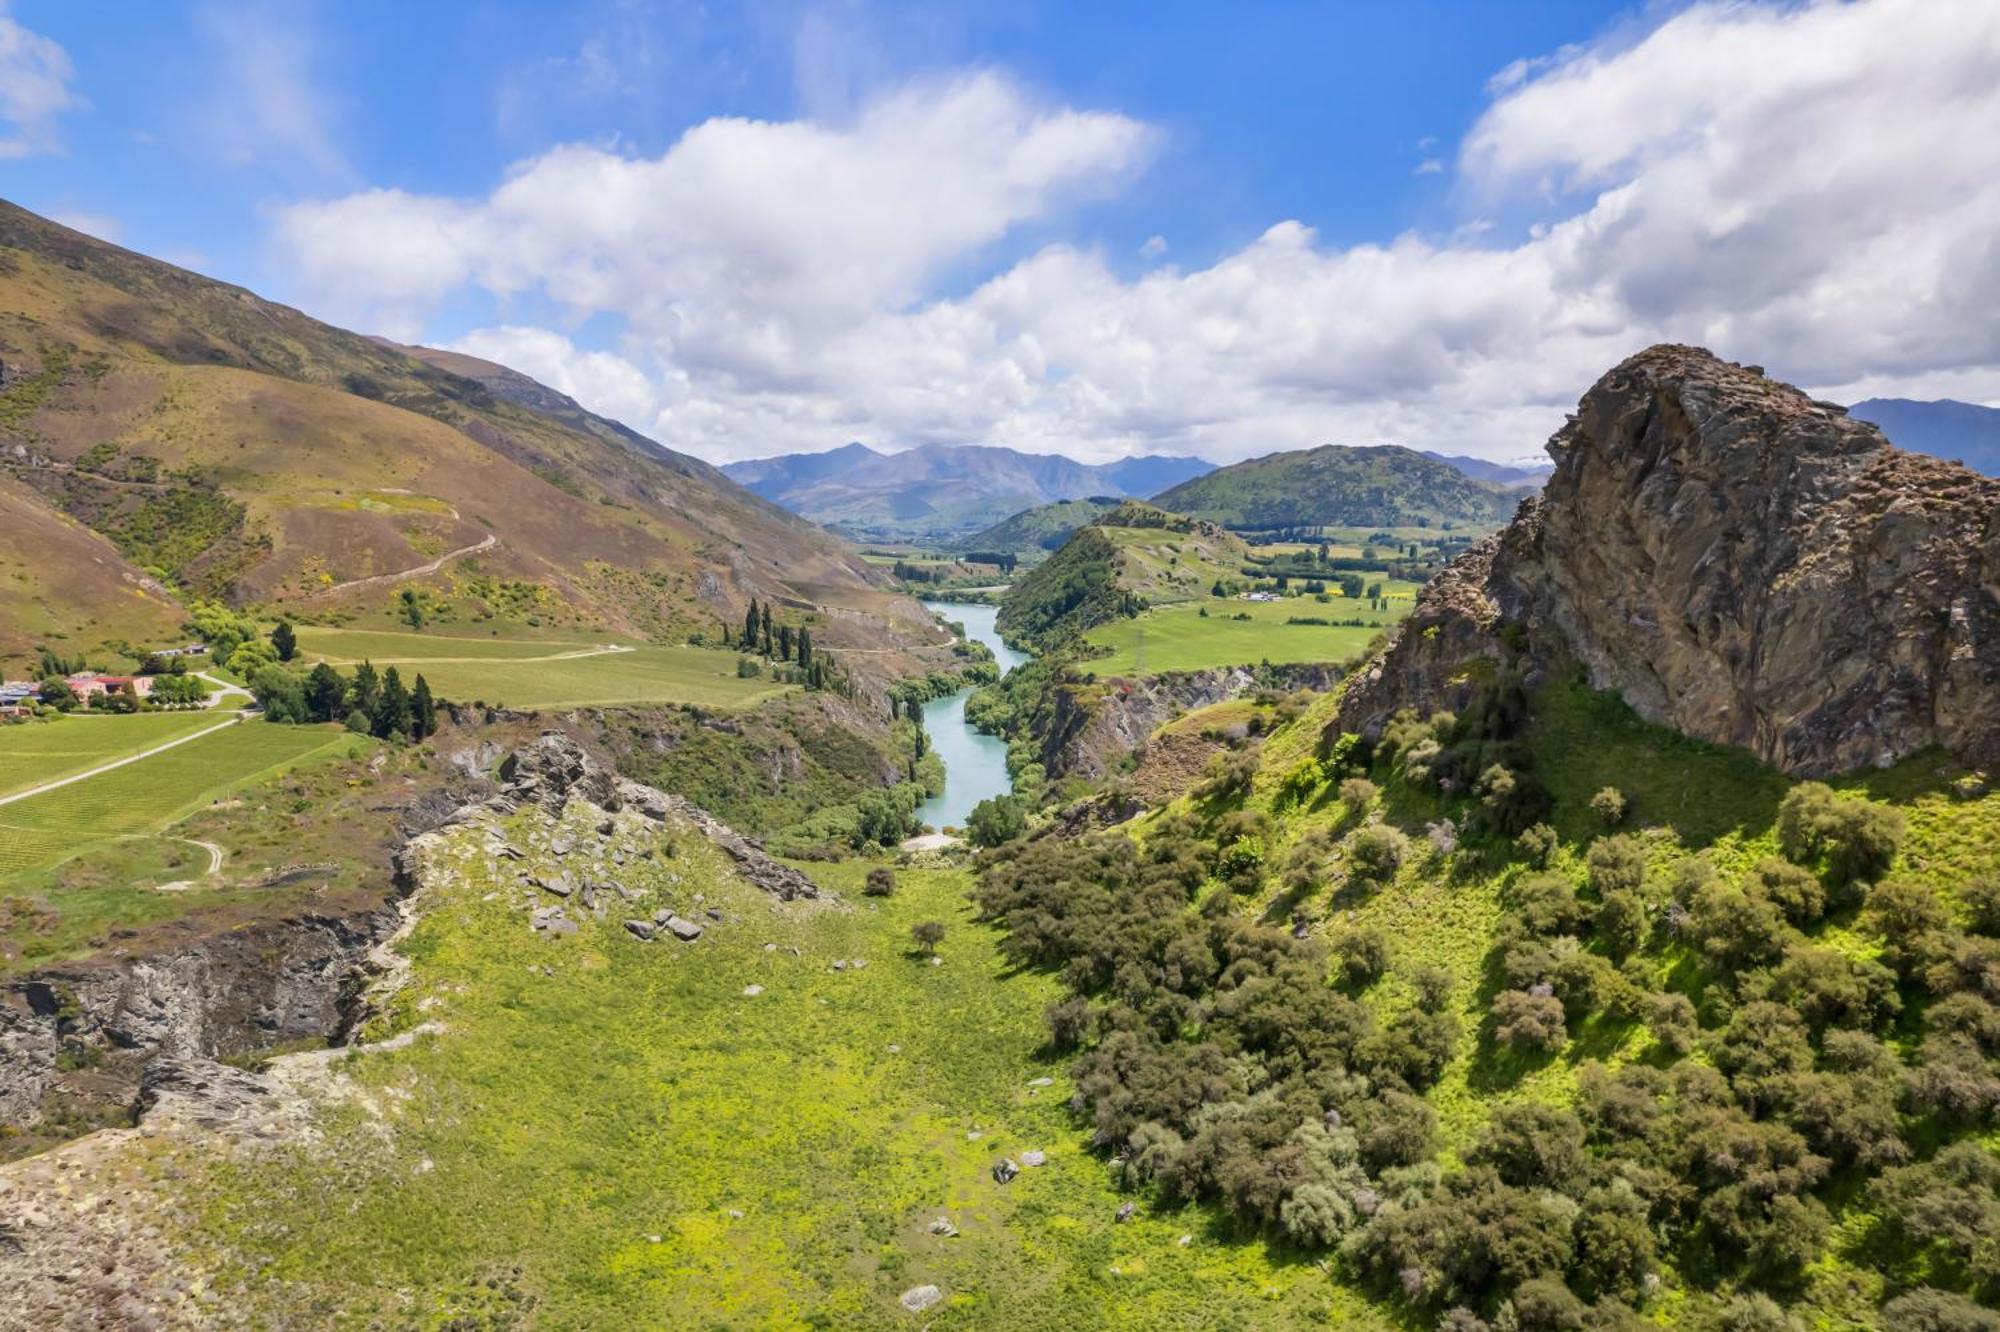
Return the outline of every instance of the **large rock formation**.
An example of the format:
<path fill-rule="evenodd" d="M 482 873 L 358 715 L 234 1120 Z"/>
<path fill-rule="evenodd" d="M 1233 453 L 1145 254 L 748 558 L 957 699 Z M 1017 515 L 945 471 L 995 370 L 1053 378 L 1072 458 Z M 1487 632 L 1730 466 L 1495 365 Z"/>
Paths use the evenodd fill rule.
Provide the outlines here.
<path fill-rule="evenodd" d="M 1892 762 L 1935 744 L 1976 762 L 2000 760 L 2000 484 L 1957 465 L 1891 448 L 1880 431 L 1763 374 L 1693 347 L 1658 345 L 1605 374 L 1548 444 L 1557 471 L 1508 528 L 1466 553 L 1427 588 L 1393 648 L 1350 686 L 1339 725 L 1372 733 L 1399 707 L 1455 707 L 1474 682 L 1510 660 L 1534 676 L 1578 662 L 1596 687 L 1616 691 L 1643 716 L 1703 739 L 1742 746 L 1791 773 L 1821 775 Z"/>

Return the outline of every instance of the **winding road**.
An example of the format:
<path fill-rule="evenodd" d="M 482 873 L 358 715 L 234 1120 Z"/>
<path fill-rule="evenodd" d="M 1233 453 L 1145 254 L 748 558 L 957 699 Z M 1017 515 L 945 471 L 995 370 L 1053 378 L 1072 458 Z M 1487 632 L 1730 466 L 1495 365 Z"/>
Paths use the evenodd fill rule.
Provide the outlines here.
<path fill-rule="evenodd" d="M 480 542 L 450 551 L 425 564 L 404 570 L 369 576 L 337 583 L 308 594 L 306 599 L 316 599 L 359 587 L 389 584 L 406 579 L 434 574 L 450 561 L 489 550 L 499 544 L 497 536 L 490 533 Z"/>

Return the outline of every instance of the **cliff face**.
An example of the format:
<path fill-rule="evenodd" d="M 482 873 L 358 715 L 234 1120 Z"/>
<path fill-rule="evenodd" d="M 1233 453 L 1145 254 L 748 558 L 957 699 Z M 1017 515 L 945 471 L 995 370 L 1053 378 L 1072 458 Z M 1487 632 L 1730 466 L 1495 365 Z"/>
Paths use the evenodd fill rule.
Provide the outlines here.
<path fill-rule="evenodd" d="M 1933 744 L 1978 762 L 2000 760 L 2000 484 L 1956 465 L 1893 449 L 1878 430 L 1798 391 L 1696 348 L 1659 345 L 1631 358 L 1600 379 L 1549 445 L 1556 473 L 1506 530 L 1471 550 L 1428 587 L 1395 646 L 1351 686 L 1338 724 L 1371 733 L 1399 707 L 1451 707 L 1490 668 L 1515 657 L 1532 674 L 1579 662 L 1595 687 L 1616 691 L 1643 716 L 1703 739 L 1742 746 L 1781 769 L 1814 776 L 1890 763 Z"/>

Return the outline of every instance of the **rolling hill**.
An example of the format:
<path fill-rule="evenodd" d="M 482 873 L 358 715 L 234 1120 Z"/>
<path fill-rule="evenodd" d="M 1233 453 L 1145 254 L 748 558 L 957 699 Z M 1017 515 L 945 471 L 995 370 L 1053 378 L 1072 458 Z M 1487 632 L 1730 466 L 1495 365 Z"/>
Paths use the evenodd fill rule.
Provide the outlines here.
<path fill-rule="evenodd" d="M 1987 476 L 2000 476 L 2000 409 L 1953 400 L 1868 399 L 1850 406 L 1850 415 L 1878 426 L 1899 447 L 1960 463 Z"/>
<path fill-rule="evenodd" d="M 300 615 L 384 620 L 403 586 L 415 587 L 436 618 L 572 626 L 675 640 L 738 618 L 750 597 L 826 614 L 825 645 L 929 642 L 926 618 L 841 541 L 743 489 L 706 463 L 668 451 L 522 375 L 471 357 L 401 347 L 332 327 L 242 290 L 85 236 L 0 202 L 0 502 L 31 517 L 4 525 L 0 555 L 11 573 L 6 604 L 40 608 L 0 621 L 0 654 L 48 641 L 75 648 L 157 638 L 186 599 L 211 598 Z"/>
<path fill-rule="evenodd" d="M 1130 500 L 1075 531 L 1056 554 L 1021 578 L 1004 599 L 996 623 L 1002 634 L 1046 652 L 1113 618 L 1137 614 L 1148 605 L 1204 597 L 1217 580 L 1237 576 L 1250 555 L 1244 543 L 1221 527 Z"/>
<path fill-rule="evenodd" d="M 1486 527 L 1506 522 L 1524 492 L 1471 478 L 1450 463 L 1395 445 L 1355 447 L 1328 445 L 1312 449 L 1272 454 L 1227 466 L 1176 486 L 1153 497 L 1160 507 L 1195 516 L 1238 530 L 1328 526 L 1375 526 Z"/>
<path fill-rule="evenodd" d="M 784 456 L 729 464 L 723 470 L 747 488 L 807 518 L 868 539 L 956 540 L 1039 504 L 1099 496 L 1138 498 L 1211 469 L 1212 465 L 1200 459 L 1157 456 L 1131 458 L 1104 465 L 1089 465 L 1058 455 L 1037 455 L 994 446 L 931 444 L 892 454 L 879 453 L 858 443 L 828 453 Z"/>
<path fill-rule="evenodd" d="M 1123 501 L 1106 495 L 1083 499 L 1056 501 L 1021 511 L 956 543 L 958 549 L 970 552 L 994 552 L 1024 555 L 1055 550 L 1061 546 L 1074 531 L 1115 508 Z"/>

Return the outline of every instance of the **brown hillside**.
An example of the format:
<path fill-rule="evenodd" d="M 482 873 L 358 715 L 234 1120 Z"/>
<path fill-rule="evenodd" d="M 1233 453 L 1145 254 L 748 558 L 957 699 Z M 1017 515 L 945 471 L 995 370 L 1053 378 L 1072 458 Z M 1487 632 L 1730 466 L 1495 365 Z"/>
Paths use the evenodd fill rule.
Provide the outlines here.
<path fill-rule="evenodd" d="M 234 288 L 84 236 L 0 202 L 0 469 L 54 507 L 106 535 L 129 561 L 190 596 L 217 596 L 239 603 L 379 619 L 405 581 L 421 586 L 458 618 L 522 616 L 674 639 L 738 619 L 749 597 L 827 611 L 826 645 L 898 649 L 932 641 L 928 618 L 836 538 L 742 490 L 706 464 L 665 450 L 510 370 L 470 378 Z M 153 634 L 149 621 L 76 615 L 45 630 L 88 641 Z M 31 573 L 44 601 L 66 578 L 61 566 Z"/>

